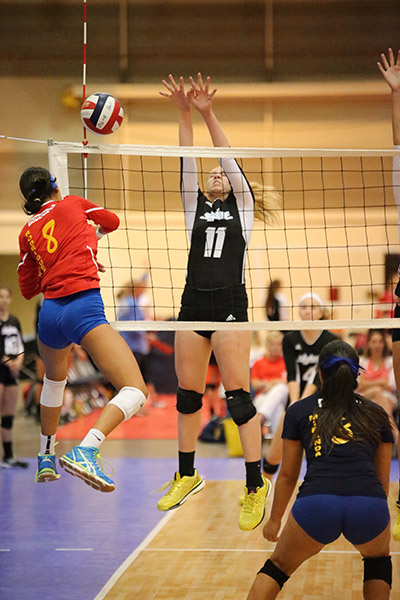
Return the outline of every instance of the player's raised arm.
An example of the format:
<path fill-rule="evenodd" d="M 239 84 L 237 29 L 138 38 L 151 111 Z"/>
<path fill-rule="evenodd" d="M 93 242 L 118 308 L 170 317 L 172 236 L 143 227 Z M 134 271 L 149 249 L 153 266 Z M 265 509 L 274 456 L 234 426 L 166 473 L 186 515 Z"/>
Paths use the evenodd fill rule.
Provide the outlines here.
<path fill-rule="evenodd" d="M 398 51 L 396 61 L 394 55 L 393 51 L 390 47 L 388 50 L 388 59 L 384 53 L 380 54 L 382 62 L 377 63 L 378 67 L 391 90 L 392 94 L 392 117 L 393 139 L 393 143 L 396 145 L 400 145 L 400 50 Z"/>
<path fill-rule="evenodd" d="M 170 100 L 179 110 L 179 145 L 184 146 L 193 146 L 193 129 L 190 102 L 184 88 L 184 80 L 182 76 L 179 79 L 179 86 L 175 81 L 171 73 L 169 76 L 169 81 L 162 80 L 163 85 L 169 93 L 163 92 L 159 92 L 160 95 Z"/>

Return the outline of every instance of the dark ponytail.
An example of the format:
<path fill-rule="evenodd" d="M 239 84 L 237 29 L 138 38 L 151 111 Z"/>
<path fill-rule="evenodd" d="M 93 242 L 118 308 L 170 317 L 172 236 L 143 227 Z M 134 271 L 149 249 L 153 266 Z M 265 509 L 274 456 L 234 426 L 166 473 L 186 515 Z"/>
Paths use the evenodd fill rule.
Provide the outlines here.
<path fill-rule="evenodd" d="M 354 348 L 341 340 L 334 340 L 323 347 L 319 358 L 318 367 L 321 372 L 322 384 L 321 391 L 322 403 L 317 410 L 316 428 L 313 434 L 313 442 L 319 438 L 327 449 L 331 448 L 335 437 L 350 441 L 368 440 L 376 447 L 381 443 L 381 431 L 390 427 L 389 419 L 385 411 L 377 405 L 354 392 L 357 386 L 357 378 L 359 371 L 359 358 Z M 351 432 L 345 427 L 348 421 L 351 425 Z"/>
<path fill-rule="evenodd" d="M 26 201 L 23 207 L 24 212 L 29 215 L 37 213 L 41 208 L 42 204 L 48 200 L 52 195 L 57 187 L 55 182 L 55 178 L 51 176 L 50 172 L 46 169 L 39 167 L 30 167 L 23 172 L 19 183 L 20 189 Z"/>

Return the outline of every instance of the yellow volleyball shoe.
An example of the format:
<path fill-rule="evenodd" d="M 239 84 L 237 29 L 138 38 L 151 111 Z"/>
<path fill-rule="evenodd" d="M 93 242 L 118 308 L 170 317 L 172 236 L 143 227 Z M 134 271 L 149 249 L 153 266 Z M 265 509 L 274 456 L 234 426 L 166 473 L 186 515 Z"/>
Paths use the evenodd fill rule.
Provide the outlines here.
<path fill-rule="evenodd" d="M 158 510 L 163 511 L 171 510 L 176 508 L 183 504 L 187 499 L 188 497 L 201 491 L 205 487 L 205 482 L 198 473 L 195 468 L 193 476 L 183 476 L 182 478 L 178 472 L 175 473 L 174 479 L 166 483 L 159 491 L 165 490 L 169 486 L 171 487 L 166 494 L 159 500 L 157 506 Z"/>
<path fill-rule="evenodd" d="M 239 519 L 239 528 L 242 530 L 248 531 L 257 527 L 263 520 L 265 513 L 265 505 L 272 488 L 272 483 L 262 474 L 263 486 L 257 488 L 255 492 L 248 492 L 247 488 L 245 488 L 245 494 L 243 500 L 243 504 Z"/>
<path fill-rule="evenodd" d="M 397 512 L 397 516 L 393 529 L 393 539 L 398 542 L 400 542 L 400 502 L 396 502 Z"/>

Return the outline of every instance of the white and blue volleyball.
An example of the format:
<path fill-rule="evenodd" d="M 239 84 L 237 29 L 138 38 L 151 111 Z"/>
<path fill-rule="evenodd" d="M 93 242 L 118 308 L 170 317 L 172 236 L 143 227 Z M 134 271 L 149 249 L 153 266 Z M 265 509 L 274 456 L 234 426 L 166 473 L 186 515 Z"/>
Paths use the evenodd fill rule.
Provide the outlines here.
<path fill-rule="evenodd" d="M 81 110 L 81 119 L 84 126 L 93 133 L 101 135 L 107 135 L 116 131 L 120 126 L 122 122 L 124 114 L 123 109 L 117 99 L 111 95 L 106 93 L 94 93 L 87 98 L 82 105 Z"/>

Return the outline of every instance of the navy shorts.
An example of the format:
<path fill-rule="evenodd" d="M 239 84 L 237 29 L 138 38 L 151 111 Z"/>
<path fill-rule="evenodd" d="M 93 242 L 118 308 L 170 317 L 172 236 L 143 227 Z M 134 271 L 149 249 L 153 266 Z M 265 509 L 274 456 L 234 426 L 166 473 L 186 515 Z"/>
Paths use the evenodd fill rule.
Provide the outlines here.
<path fill-rule="evenodd" d="M 390 516 L 386 498 L 361 496 L 345 496 L 321 494 L 300 497 L 295 502 L 292 508 L 292 515 L 303 530 L 316 541 L 322 544 L 329 544 L 336 540 L 342 533 L 347 540 L 354 545 L 364 544 L 372 540 L 380 534 L 389 524 Z"/>
<path fill-rule="evenodd" d="M 90 331 L 99 325 L 108 323 L 104 311 L 104 306 L 99 289 L 89 289 L 72 295 L 51 299 L 45 299 L 39 314 L 38 331 L 38 337 L 42 343 L 52 348 L 59 349 L 65 348 L 72 343 L 80 344 L 84 336 Z"/>

